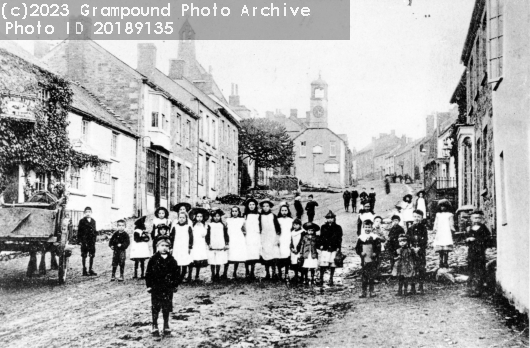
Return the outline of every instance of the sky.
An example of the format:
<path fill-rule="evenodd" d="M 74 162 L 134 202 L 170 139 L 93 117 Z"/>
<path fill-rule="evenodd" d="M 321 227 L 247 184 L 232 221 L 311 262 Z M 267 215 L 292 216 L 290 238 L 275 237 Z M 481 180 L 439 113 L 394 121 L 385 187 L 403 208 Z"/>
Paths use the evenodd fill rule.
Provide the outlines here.
<path fill-rule="evenodd" d="M 475 0 L 413 0 L 411 7 L 406 0 L 351 0 L 351 35 L 349 41 L 196 41 L 197 58 L 206 69 L 211 65 L 214 78 L 226 97 L 230 94 L 231 83 L 238 84 L 241 103 L 264 117 L 266 111 L 280 110 L 288 116 L 290 109 L 298 109 L 298 115 L 304 117 L 309 108 L 310 84 L 320 74 L 328 84 L 328 126 L 337 133 L 348 135 L 350 146 L 359 150 L 370 143 L 372 137 L 395 130 L 398 136 L 404 134 L 415 139 L 425 136 L 425 116 L 436 111 L 446 111 L 451 108 L 449 101 L 464 69 L 460 59 Z M 99 44 L 130 65 L 136 68 L 136 45 L 141 41 L 98 41 Z M 153 41 L 157 47 L 157 67 L 167 73 L 170 59 L 177 57 L 178 41 Z"/>

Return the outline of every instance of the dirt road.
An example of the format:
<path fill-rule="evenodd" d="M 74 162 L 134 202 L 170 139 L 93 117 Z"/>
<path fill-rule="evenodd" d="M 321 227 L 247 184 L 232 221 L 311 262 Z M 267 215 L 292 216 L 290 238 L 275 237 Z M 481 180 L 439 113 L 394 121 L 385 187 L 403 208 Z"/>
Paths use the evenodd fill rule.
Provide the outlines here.
<path fill-rule="evenodd" d="M 122 283 L 109 282 L 110 276 L 111 253 L 106 244 L 99 244 L 95 263 L 96 277 L 81 277 L 80 252 L 76 249 L 71 259 L 69 277 L 65 286 L 56 286 L 57 273 L 52 271 L 45 276 L 29 279 L 24 276 L 28 258 L 22 258 L 0 263 L 0 341 L 2 347 L 256 347 L 292 346 L 333 347 L 377 347 L 381 346 L 410 347 L 414 346 L 435 347 L 453 344 L 461 347 L 522 346 L 528 343 L 528 331 L 518 336 L 518 332 L 509 328 L 490 305 L 480 299 L 460 298 L 461 286 L 427 285 L 427 296 L 414 298 L 397 298 L 393 296 L 394 284 L 378 286 L 379 297 L 367 300 L 358 298 L 359 286 L 357 279 L 342 279 L 342 271 L 337 282 L 341 285 L 331 288 L 291 287 L 283 283 L 232 281 L 212 285 L 209 271 L 202 271 L 202 283 L 181 286 L 174 300 L 175 307 L 171 319 L 173 336 L 155 340 L 150 335 L 150 298 L 142 281 L 132 280 L 132 261 L 126 263 L 126 281 Z M 316 194 L 316 200 L 321 204 L 316 216 L 323 216 L 330 208 L 338 213 L 338 223 L 343 226 L 345 233 L 343 248 L 348 253 L 346 272 L 358 266 L 358 259 L 353 252 L 356 214 L 342 212 L 342 194 Z M 392 194 L 386 197 L 381 185 L 377 185 L 378 199 L 375 211 L 384 215 L 409 188 L 402 185 L 394 185 Z"/>

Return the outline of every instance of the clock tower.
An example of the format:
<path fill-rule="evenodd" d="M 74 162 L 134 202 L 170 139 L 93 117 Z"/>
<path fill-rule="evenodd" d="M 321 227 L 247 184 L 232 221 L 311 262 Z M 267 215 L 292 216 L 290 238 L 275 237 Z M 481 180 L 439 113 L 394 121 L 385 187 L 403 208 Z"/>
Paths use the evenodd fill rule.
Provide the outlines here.
<path fill-rule="evenodd" d="M 310 106 L 309 117 L 307 121 L 309 128 L 328 128 L 328 124 L 327 120 L 328 116 L 328 86 L 324 79 L 323 81 L 319 73 L 319 78 L 311 83 L 311 91 Z"/>

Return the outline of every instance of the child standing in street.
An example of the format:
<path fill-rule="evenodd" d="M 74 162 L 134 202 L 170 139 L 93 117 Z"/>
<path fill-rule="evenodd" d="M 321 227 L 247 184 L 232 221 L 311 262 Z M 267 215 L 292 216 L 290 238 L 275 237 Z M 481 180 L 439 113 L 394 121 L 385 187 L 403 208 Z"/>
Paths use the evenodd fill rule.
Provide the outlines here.
<path fill-rule="evenodd" d="M 337 252 L 341 250 L 343 231 L 341 226 L 336 223 L 336 215 L 331 210 L 325 215 L 326 223 L 321 228 L 321 232 L 317 247 L 321 250 L 319 267 L 320 265 L 320 278 L 319 285 L 323 285 L 325 271 L 329 268 L 330 270 L 329 285 L 332 286 L 334 285 L 333 279 L 336 266 L 335 259 Z"/>
<path fill-rule="evenodd" d="M 222 210 L 218 209 L 212 212 L 212 219 L 207 228 L 207 233 L 205 239 L 209 249 L 209 253 L 208 260 L 211 267 L 212 278 L 212 282 L 220 280 L 220 268 L 228 263 L 228 258 L 227 251 L 229 244 L 229 238 L 227 229 L 221 219 L 224 214 Z"/>
<path fill-rule="evenodd" d="M 293 218 L 291 217 L 291 213 L 287 205 L 281 205 L 278 219 L 279 225 L 280 223 L 281 233 L 279 238 L 280 248 L 280 253 L 278 261 L 278 273 L 281 280 L 282 278 L 282 267 L 286 268 L 285 269 L 285 276 L 284 280 L 287 281 L 289 273 L 289 267 L 291 263 L 291 238 L 293 223 Z"/>
<path fill-rule="evenodd" d="M 199 275 L 201 268 L 208 266 L 208 247 L 205 238 L 207 233 L 206 222 L 209 218 L 209 214 L 207 210 L 203 208 L 195 208 L 189 213 L 193 220 L 193 246 L 190 254 L 193 262 L 189 267 L 189 271 L 188 280 L 191 280 L 192 269 L 194 266 L 196 270 L 195 281 L 199 281 Z"/>
<path fill-rule="evenodd" d="M 314 285 L 314 279 L 315 271 L 318 266 L 317 239 L 315 233 L 320 230 L 319 226 L 311 222 L 308 222 L 303 225 L 304 230 L 308 232 L 303 236 L 301 241 L 298 246 L 297 253 L 303 258 L 302 269 L 302 280 L 306 285 L 309 283 L 308 276 L 308 271 L 312 272 L 311 273 L 311 285 Z"/>
<path fill-rule="evenodd" d="M 468 247 L 468 254 L 467 258 L 469 271 L 470 275 L 468 281 L 468 296 L 473 297 L 480 297 L 482 294 L 485 274 L 486 272 L 486 250 L 488 246 L 491 235 L 490 231 L 483 222 L 484 213 L 478 209 L 471 214 L 472 226 L 468 228 L 466 235 L 466 243 Z"/>
<path fill-rule="evenodd" d="M 315 214 L 315 210 L 318 205 L 318 203 L 317 202 L 313 200 L 313 195 L 310 194 L 308 197 L 308 202 L 305 209 L 307 213 L 308 217 L 308 222 L 313 222 L 313 221 Z"/>
<path fill-rule="evenodd" d="M 244 216 L 245 221 L 243 227 L 245 232 L 246 242 L 247 259 L 245 263 L 246 273 L 246 278 L 250 280 L 255 279 L 255 264 L 259 262 L 261 249 L 261 242 L 259 218 L 258 203 L 255 199 L 250 198 L 243 204 L 245 205 Z"/>
<path fill-rule="evenodd" d="M 179 266 L 180 280 L 181 283 L 188 271 L 188 269 L 193 260 L 190 254 L 194 243 L 193 238 L 193 233 L 192 228 L 188 221 L 188 216 L 186 212 L 178 212 L 178 222 L 173 227 L 171 235 L 171 239 L 173 243 L 172 254 Z M 191 272 L 190 270 L 188 280 L 191 281 Z"/>
<path fill-rule="evenodd" d="M 134 274 L 133 279 L 138 279 L 138 267 L 140 264 L 141 274 L 140 279 L 144 279 L 145 260 L 149 259 L 151 255 L 149 248 L 149 243 L 150 239 L 147 231 L 146 230 L 145 221 L 148 216 L 145 216 L 135 221 L 135 229 L 133 235 L 133 239 L 131 245 L 130 259 L 135 262 L 134 267 Z"/>
<path fill-rule="evenodd" d="M 401 235 L 399 238 L 399 245 L 400 247 L 397 251 L 397 255 L 396 260 L 393 271 L 393 276 L 398 276 L 398 291 L 397 296 L 407 295 L 407 291 L 408 283 L 412 284 L 411 285 L 411 290 L 409 294 L 414 294 L 416 293 L 414 281 L 415 271 L 415 266 L 416 256 L 415 249 L 410 248 L 408 237 L 405 235 Z"/>
<path fill-rule="evenodd" d="M 162 311 L 164 324 L 163 329 L 163 334 L 168 335 L 172 334 L 169 328 L 169 315 L 173 308 L 172 299 L 173 301 L 173 293 L 177 291 L 178 281 L 179 277 L 178 270 L 178 264 L 169 251 L 171 243 L 170 239 L 166 236 L 160 236 L 156 241 L 157 252 L 149 259 L 146 274 L 146 284 L 147 290 L 151 295 L 152 323 L 152 336 L 159 336 L 158 319 L 160 311 Z"/>
<path fill-rule="evenodd" d="M 96 248 L 97 233 L 96 226 L 96 221 L 91 217 L 92 213 L 92 209 L 90 207 L 86 207 L 84 211 L 84 217 L 79 221 L 78 230 L 78 240 L 81 246 L 81 251 L 83 271 L 83 276 L 95 276 L 98 274 L 93 271 L 93 261 L 95 256 Z M 89 269 L 87 273 L 86 262 L 87 255 L 89 258 Z"/>
<path fill-rule="evenodd" d="M 300 220 L 302 219 L 303 214 L 304 210 L 301 201 L 301 197 L 299 193 L 297 193 L 295 199 L 294 203 L 294 207 L 296 212 L 296 218 Z"/>
<path fill-rule="evenodd" d="M 355 249 L 357 254 L 361 257 L 362 275 L 362 292 L 360 298 L 367 298 L 367 289 L 370 293 L 370 297 L 375 297 L 374 288 L 374 281 L 377 271 L 377 267 L 376 258 L 380 252 L 380 240 L 378 236 L 372 233 L 373 221 L 367 218 L 363 223 L 363 231 L 357 240 Z"/>
<path fill-rule="evenodd" d="M 455 230 L 453 216 L 454 215 L 450 212 L 451 206 L 448 200 L 441 200 L 438 204 L 438 212 L 436 215 L 433 230 L 435 234 L 434 246 L 439 255 L 440 260 L 439 265 L 440 268 L 448 268 L 448 253 L 453 250 L 453 243 L 452 234 Z"/>
<path fill-rule="evenodd" d="M 154 215 L 153 224 L 151 234 L 151 238 L 153 242 L 153 251 L 156 250 L 155 240 L 160 234 L 160 228 L 162 225 L 167 226 L 168 230 L 167 231 L 171 231 L 171 227 L 172 223 L 169 217 L 169 213 L 167 209 L 163 207 L 159 207 L 155 210 Z"/>
<path fill-rule="evenodd" d="M 117 223 L 118 230 L 113 234 L 109 242 L 109 247 L 113 250 L 112 267 L 112 273 L 111 282 L 116 280 L 115 276 L 118 265 L 120 269 L 120 276 L 117 280 L 121 282 L 124 281 L 124 270 L 126 255 L 126 250 L 129 246 L 130 242 L 129 234 L 125 231 L 126 224 L 124 220 L 119 220 Z"/>
<path fill-rule="evenodd" d="M 230 264 L 233 264 L 233 278 L 237 280 L 237 270 L 240 263 L 244 263 L 247 259 L 245 233 L 243 227 L 245 220 L 242 216 L 240 208 L 234 205 L 231 209 L 230 218 L 226 219 L 226 221 L 229 239 L 228 260 L 228 264 L 225 265 L 224 274 L 226 276 Z"/>
<path fill-rule="evenodd" d="M 403 197 L 403 201 L 401 204 L 402 211 L 401 213 L 402 220 L 404 223 L 407 230 L 412 224 L 414 220 L 413 215 L 414 208 L 413 206 L 412 199 L 412 195 L 408 194 Z"/>
<path fill-rule="evenodd" d="M 293 222 L 291 234 L 291 242 L 290 246 L 291 252 L 291 268 L 294 270 L 295 274 L 293 282 L 297 283 L 299 280 L 298 274 L 301 269 L 299 265 L 298 260 L 300 256 L 299 249 L 300 251 L 300 244 L 303 238 L 306 233 L 302 228 L 302 224 L 300 219 L 295 219 Z"/>
<path fill-rule="evenodd" d="M 386 244 L 386 248 L 390 257 L 390 267 L 392 271 L 394 265 L 394 261 L 396 256 L 396 252 L 399 248 L 399 236 L 406 233 L 400 223 L 400 217 L 397 215 L 393 215 L 391 218 L 391 227 L 388 236 L 388 241 Z"/>
<path fill-rule="evenodd" d="M 276 270 L 277 262 L 280 256 L 280 246 L 279 237 L 281 234 L 281 228 L 276 215 L 272 213 L 271 208 L 273 207 L 273 203 L 269 200 L 265 200 L 260 203 L 262 210 L 259 217 L 259 222 L 261 229 L 261 254 L 262 262 L 266 269 L 266 275 L 265 279 L 271 279 L 270 269 L 272 266 L 272 278 L 276 280 L 277 276 Z"/>
<path fill-rule="evenodd" d="M 407 232 L 407 234 L 411 247 L 414 249 L 416 257 L 415 262 L 415 272 L 418 283 L 418 290 L 420 294 L 424 293 L 423 283 L 424 283 L 426 271 L 426 252 L 428 244 L 428 232 L 423 217 L 423 211 L 419 210 L 414 210 L 414 222 Z"/>
<path fill-rule="evenodd" d="M 373 211 L 371 210 L 371 206 L 369 202 L 367 202 L 363 205 L 363 209 L 360 210 L 359 213 L 357 221 L 357 234 L 358 236 L 362 234 L 362 230 L 364 225 L 363 222 L 367 219 L 371 220 L 373 222 L 375 215 Z"/>

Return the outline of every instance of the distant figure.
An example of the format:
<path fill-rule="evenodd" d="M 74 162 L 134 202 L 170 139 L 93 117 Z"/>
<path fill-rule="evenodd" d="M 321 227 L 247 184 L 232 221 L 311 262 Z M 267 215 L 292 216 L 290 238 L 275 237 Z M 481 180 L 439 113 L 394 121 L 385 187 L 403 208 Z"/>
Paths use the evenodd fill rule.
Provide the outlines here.
<path fill-rule="evenodd" d="M 417 198 L 415 202 L 414 209 L 417 210 L 421 210 L 423 213 L 423 219 L 426 219 L 427 217 L 428 212 L 427 211 L 427 202 L 425 198 L 425 191 L 422 190 L 417 193 Z"/>
<path fill-rule="evenodd" d="M 296 218 L 300 220 L 302 218 L 304 210 L 301 202 L 301 198 L 300 194 L 297 193 L 295 199 L 294 206 L 296 213 Z"/>
<path fill-rule="evenodd" d="M 376 199 L 376 194 L 374 188 L 371 188 L 371 191 L 368 196 L 368 199 L 370 203 L 370 207 L 372 211 L 374 211 Z"/>
<path fill-rule="evenodd" d="M 357 200 L 359 196 L 359 195 L 358 191 L 354 188 L 354 189 L 351 193 L 352 212 L 352 213 L 356 213 L 357 211 Z"/>
<path fill-rule="evenodd" d="M 385 187 L 385 191 L 387 195 L 390 194 L 391 191 L 390 180 L 387 176 L 384 181 Z"/>
<path fill-rule="evenodd" d="M 345 211 L 348 212 L 349 208 L 350 201 L 351 197 L 351 193 L 346 189 L 343 194 L 343 198 L 344 202 Z"/>
<path fill-rule="evenodd" d="M 315 201 L 313 201 L 313 195 L 309 195 L 308 198 L 309 200 L 307 204 L 305 210 L 307 211 L 308 219 L 309 222 L 313 222 L 313 221 L 315 214 L 315 210 L 318 205 L 319 204 Z"/>
<path fill-rule="evenodd" d="M 359 196 L 361 205 L 364 206 L 365 204 L 368 200 L 368 193 L 366 192 L 366 188 L 363 187 L 362 190 L 363 190 L 360 194 Z"/>

